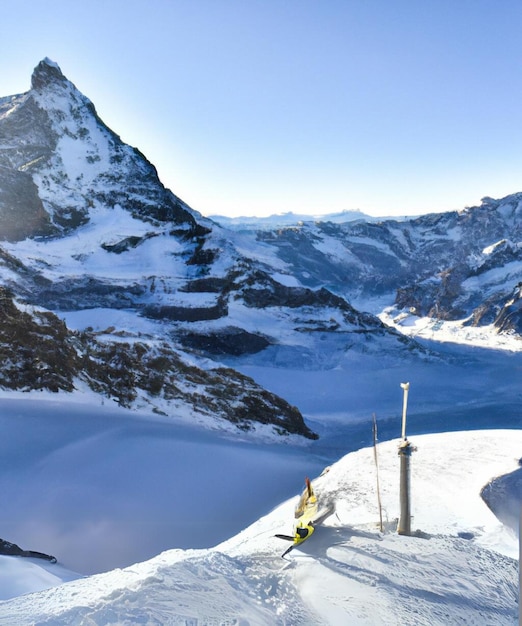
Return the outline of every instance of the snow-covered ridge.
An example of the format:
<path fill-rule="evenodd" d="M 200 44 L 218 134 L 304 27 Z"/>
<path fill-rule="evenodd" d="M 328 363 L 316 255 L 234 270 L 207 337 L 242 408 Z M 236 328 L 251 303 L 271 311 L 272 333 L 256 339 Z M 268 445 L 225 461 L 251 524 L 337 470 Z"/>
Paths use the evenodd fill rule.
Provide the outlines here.
<path fill-rule="evenodd" d="M 335 224 L 324 221 L 299 223 L 287 228 L 259 229 L 257 238 L 273 248 L 305 285 L 313 287 L 325 285 L 360 309 L 380 314 L 385 306 L 396 305 L 398 309 L 415 311 L 415 315 L 487 328 L 493 337 L 500 332 L 520 333 L 522 327 L 516 289 L 522 278 L 522 258 L 519 243 L 522 239 L 522 223 L 519 207 L 521 194 L 514 194 L 500 200 L 484 199 L 482 205 L 455 212 L 436 214 L 401 220 L 358 220 Z"/>
<path fill-rule="evenodd" d="M 285 547 L 273 534 L 291 530 L 296 497 L 286 502 L 236 536 L 210 550 L 168 551 L 145 563 L 69 583 L 0 604 L 0 624 L 69 623 L 115 624 L 156 623 L 202 623 L 314 625 L 325 624 L 432 626 L 470 623 L 515 624 L 517 613 L 517 540 L 513 532 L 502 526 L 480 497 L 480 489 L 497 475 L 514 471 L 522 444 L 521 431 L 483 431 L 414 437 L 416 451 L 412 458 L 412 506 L 417 537 L 397 536 L 394 521 L 399 512 L 397 441 L 378 445 L 379 472 L 385 531 L 379 532 L 374 453 L 370 447 L 350 454 L 329 468 L 312 483 L 321 502 L 336 502 L 336 512 L 319 527 L 312 537 L 283 562 L 279 556 Z"/>

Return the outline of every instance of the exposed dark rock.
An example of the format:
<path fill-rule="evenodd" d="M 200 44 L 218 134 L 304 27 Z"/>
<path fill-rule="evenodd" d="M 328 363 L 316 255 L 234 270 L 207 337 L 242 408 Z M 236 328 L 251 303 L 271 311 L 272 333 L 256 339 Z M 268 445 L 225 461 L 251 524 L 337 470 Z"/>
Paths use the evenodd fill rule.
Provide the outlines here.
<path fill-rule="evenodd" d="M 220 293 L 224 291 L 229 284 L 229 277 L 204 277 L 189 281 L 178 290 L 182 292 L 193 293 Z"/>
<path fill-rule="evenodd" d="M 187 260 L 187 265 L 212 265 L 219 255 L 219 251 L 212 249 L 203 249 L 200 245 L 194 252 L 188 261 Z"/>
<path fill-rule="evenodd" d="M 29 236 L 50 235 L 53 231 L 48 214 L 46 212 L 38 195 L 38 189 L 29 174 L 0 166 L 0 240 L 19 241 Z"/>
<path fill-rule="evenodd" d="M 98 344 L 93 337 L 83 336 L 83 343 L 88 344 L 81 370 L 88 374 L 89 383 L 94 390 L 114 399 L 122 406 L 131 408 L 139 393 L 145 392 L 153 403 L 155 397 L 169 401 L 180 400 L 192 406 L 198 412 L 214 418 L 221 418 L 233 423 L 243 430 L 250 430 L 256 423 L 273 424 L 282 433 L 299 434 L 311 439 L 317 437 L 306 425 L 300 412 L 281 398 L 261 388 L 251 379 L 229 368 L 218 368 L 210 370 L 203 370 L 186 362 L 165 343 L 155 348 L 141 343 L 128 344 L 119 342 Z"/>
<path fill-rule="evenodd" d="M 62 232 L 66 233 L 76 229 L 88 223 L 90 218 L 87 207 L 85 206 L 80 208 L 73 206 L 68 206 L 58 205 L 51 202 L 47 205 L 53 209 L 53 226 L 58 227 Z M 56 227 L 53 231 L 56 232 Z"/>
<path fill-rule="evenodd" d="M 510 263 L 522 260 L 522 247 L 520 247 L 507 240 L 504 239 L 496 243 L 493 250 L 477 268 L 471 270 L 470 276 L 480 276 L 493 269 L 504 266 Z"/>
<path fill-rule="evenodd" d="M 0 114 L 12 111 L 9 115 L 4 115 L 0 127 L 0 165 L 15 171 L 23 171 L 30 174 L 44 166 L 48 165 L 58 142 L 58 134 L 54 131 L 48 115 L 43 109 L 39 107 L 34 99 L 25 95 L 21 95 L 0 103 Z"/>
<path fill-rule="evenodd" d="M 83 380 L 96 392 L 115 401 L 121 406 L 131 408 L 138 397 L 146 397 L 151 405 L 166 406 L 173 400 L 179 400 L 192 407 L 196 412 L 234 423 L 241 429 L 250 429 L 255 423 L 272 424 L 282 432 L 302 435 L 309 438 L 314 436 L 306 426 L 301 414 L 282 399 L 260 387 L 251 379 L 227 368 L 204 370 L 186 362 L 179 353 L 166 343 L 151 346 L 147 343 L 103 340 L 99 341 L 93 332 L 76 333 L 69 331 L 63 322 L 50 312 L 23 312 L 15 305 L 9 291 L 0 287 L 0 386 L 6 389 L 27 390 L 73 391 L 76 380 Z"/>
<path fill-rule="evenodd" d="M 31 303 L 40 305 L 50 309 L 66 310 L 79 310 L 97 307 L 104 308 L 124 309 L 137 306 L 140 299 L 147 291 L 146 285 L 137 283 L 124 285 L 116 285 L 109 281 L 87 276 L 75 278 L 67 278 L 59 282 L 45 284 L 39 289 L 35 289 L 32 294 L 26 296 Z"/>
<path fill-rule="evenodd" d="M 66 84 L 67 80 L 62 73 L 58 65 L 46 58 L 39 63 L 34 70 L 31 79 L 31 87 L 35 90 L 40 91 L 48 87 L 53 84 L 60 83 Z"/>
<path fill-rule="evenodd" d="M 522 284 L 518 284 L 513 293 L 504 304 L 494 322 L 495 326 L 498 328 L 499 332 L 514 332 L 521 336 L 522 332 L 522 300 L 521 296 Z"/>
<path fill-rule="evenodd" d="M 10 292 L 0 286 L 0 361 L 2 365 L 0 372 L 0 385 L 5 388 L 18 390 L 45 389 L 55 392 L 60 390 L 72 391 L 74 387 L 73 381 L 78 371 L 80 362 L 69 332 L 64 323 L 51 313 L 35 311 L 32 315 L 19 309 L 14 305 Z"/>
<path fill-rule="evenodd" d="M 188 322 L 205 321 L 219 319 L 226 316 L 228 311 L 226 302 L 220 298 L 216 305 L 208 307 L 188 307 L 169 305 L 146 305 L 142 310 L 142 314 L 146 317 L 153 319 L 164 320 Z"/>
<path fill-rule="evenodd" d="M 145 241 L 152 237 L 157 236 L 157 233 L 151 233 L 144 236 L 129 236 L 114 244 L 107 244 L 103 243 L 102 248 L 108 251 L 113 253 L 120 254 L 129 250 L 137 247 Z"/>
<path fill-rule="evenodd" d="M 498 317 L 504 305 L 506 299 L 504 295 L 496 294 L 485 300 L 476 308 L 472 312 L 469 318 L 463 322 L 463 325 L 468 326 L 474 326 L 474 327 L 493 324 Z"/>
<path fill-rule="evenodd" d="M 274 306 L 296 308 L 306 306 L 330 306 L 343 309 L 351 309 L 350 305 L 342 298 L 323 288 L 316 291 L 303 287 L 289 287 L 278 282 L 262 271 L 252 271 L 244 278 L 242 282 L 238 282 L 237 288 L 247 306 L 258 308 L 270 307 Z"/>
<path fill-rule="evenodd" d="M 234 327 L 227 327 L 218 332 L 208 333 L 184 333 L 178 337 L 180 342 L 186 347 L 207 353 L 211 355 L 226 355 L 239 356 L 245 354 L 251 354 L 259 352 L 270 345 L 269 339 L 261 335 L 248 332 L 240 328 Z"/>
<path fill-rule="evenodd" d="M 41 552 L 29 550 L 24 550 L 17 545 L 2 539 L 0 539 L 0 554 L 4 555 L 13 556 L 33 558 L 43 559 L 52 563 L 56 563 L 58 561 L 55 557 Z"/>

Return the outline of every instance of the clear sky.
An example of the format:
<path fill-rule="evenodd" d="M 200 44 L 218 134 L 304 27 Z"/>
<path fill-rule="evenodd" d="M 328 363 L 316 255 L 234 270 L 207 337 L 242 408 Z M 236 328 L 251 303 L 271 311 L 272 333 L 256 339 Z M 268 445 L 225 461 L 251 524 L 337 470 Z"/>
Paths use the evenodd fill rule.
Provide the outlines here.
<path fill-rule="evenodd" d="M 358 209 L 373 215 L 402 215 L 459 209 L 479 203 L 483 196 L 501 197 L 522 190 L 522 0 L 26 0 L 2 5 L 0 25 L 0 96 L 22 93 L 29 88 L 32 69 L 46 56 L 59 64 L 64 74 L 94 103 L 101 118 L 128 143 L 139 148 L 157 168 L 162 182 L 202 214 L 265 215 L 290 211 L 313 214 Z"/>

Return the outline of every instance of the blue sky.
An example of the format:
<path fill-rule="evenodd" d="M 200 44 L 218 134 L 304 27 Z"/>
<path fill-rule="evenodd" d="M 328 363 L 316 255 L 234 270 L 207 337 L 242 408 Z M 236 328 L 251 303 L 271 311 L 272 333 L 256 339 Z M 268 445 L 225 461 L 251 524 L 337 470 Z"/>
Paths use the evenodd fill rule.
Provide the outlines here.
<path fill-rule="evenodd" d="M 459 209 L 479 203 L 483 196 L 499 197 L 522 190 L 522 37 L 522 2 L 516 0 L 127 0 L 28 0 L 3 6 L 0 27 L 0 96 L 26 92 L 34 66 L 46 56 L 59 64 L 64 74 L 94 103 L 102 119 L 128 143 L 139 148 L 156 167 L 164 184 L 203 214 L 260 215 L 290 211 L 313 214 L 358 209 L 374 215 L 402 215 Z"/>

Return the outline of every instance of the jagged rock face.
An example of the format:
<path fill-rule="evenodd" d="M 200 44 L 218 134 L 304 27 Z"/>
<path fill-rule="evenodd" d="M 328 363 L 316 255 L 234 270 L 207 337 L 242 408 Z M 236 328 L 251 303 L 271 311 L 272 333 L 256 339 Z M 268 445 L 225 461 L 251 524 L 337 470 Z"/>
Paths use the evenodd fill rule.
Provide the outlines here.
<path fill-rule="evenodd" d="M 0 102 L 0 165 L 17 172 L 27 172 L 38 189 L 38 194 L 55 232 L 62 232 L 76 228 L 89 220 L 89 211 L 99 205 L 120 206 L 143 220 L 170 221 L 180 232 L 190 236 L 198 229 L 198 224 L 187 206 L 159 182 L 155 168 L 139 151 L 126 145 L 100 120 L 92 103 L 65 78 L 57 65 L 46 59 L 35 68 L 31 82 L 31 90 L 25 94 L 11 98 L 3 98 Z M 34 228 L 33 232 L 23 232 L 19 237 L 49 233 L 49 228 L 43 233 Z M 17 206 L 8 204 L 5 210 L 15 212 Z M 9 195 L 9 189 L 4 187 L 4 195 Z"/>
<path fill-rule="evenodd" d="M 49 160 L 58 143 L 58 135 L 53 129 L 50 117 L 46 111 L 40 107 L 34 96 L 30 93 L 0 99 L 0 164 L 4 167 L 18 171 L 25 171 Z"/>
<path fill-rule="evenodd" d="M 50 312 L 34 310 L 24 311 L 17 308 L 9 291 L 0 287 L 0 354 L 2 365 L 0 372 L 0 384 L 6 389 L 25 390 L 73 391 L 76 381 L 83 381 L 102 396 L 115 401 L 121 406 L 131 408 L 136 402 L 144 399 L 159 414 L 172 403 L 190 404 L 195 413 L 209 419 L 223 419 L 233 423 L 242 430 L 248 430 L 256 423 L 271 424 L 282 433 L 296 434 L 311 438 L 316 437 L 306 425 L 300 412 L 282 399 L 258 386 L 253 380 L 229 368 L 216 368 L 206 371 L 184 360 L 182 354 L 165 342 L 153 345 L 145 342 L 100 340 L 93 332 L 71 332 L 61 320 Z"/>
<path fill-rule="evenodd" d="M 0 373 L 0 380 L 3 387 L 16 390 L 46 389 L 56 392 L 60 390 L 73 391 L 73 379 L 78 369 L 78 359 L 73 342 L 67 340 L 69 333 L 64 323 L 51 313 L 36 311 L 32 314 L 20 310 L 14 305 L 11 293 L 4 288 L 0 288 L 0 355 L 2 366 Z"/>
<path fill-rule="evenodd" d="M 0 214 L 1 234 L 2 238 L 11 241 L 22 240 L 29 236 L 41 236 L 50 235 L 54 232 L 48 214 L 45 210 L 41 200 L 38 195 L 38 190 L 30 175 L 25 172 L 5 167 L 0 167 Z"/>
<path fill-rule="evenodd" d="M 515 289 L 512 295 L 503 302 L 499 304 L 497 308 L 498 312 L 496 315 L 494 322 L 500 332 L 512 332 L 522 336 L 522 300 L 521 293 L 522 283 L 519 283 Z"/>

